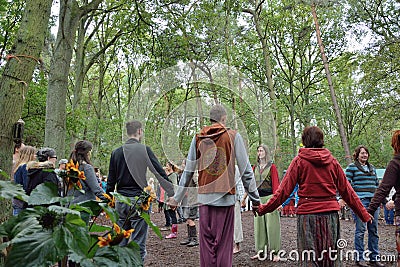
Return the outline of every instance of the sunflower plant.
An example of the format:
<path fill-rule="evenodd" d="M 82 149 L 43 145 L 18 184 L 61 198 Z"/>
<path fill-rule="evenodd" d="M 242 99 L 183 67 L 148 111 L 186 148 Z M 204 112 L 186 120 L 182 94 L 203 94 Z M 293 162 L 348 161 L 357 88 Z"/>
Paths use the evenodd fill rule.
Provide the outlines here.
<path fill-rule="evenodd" d="M 79 164 L 78 162 L 75 164 L 72 159 L 66 164 L 66 166 L 65 170 L 61 170 L 58 172 L 58 176 L 62 179 L 63 187 L 63 196 L 67 195 L 67 191 L 72 189 L 73 188 L 80 190 L 82 190 L 82 187 L 81 180 L 86 180 L 86 178 L 84 172 L 79 170 Z"/>
<path fill-rule="evenodd" d="M 55 184 L 49 183 L 40 184 L 31 192 L 30 196 L 26 195 L 22 187 L 11 182 L 0 180 L 0 198 L 7 199 L 17 198 L 27 202 L 29 207 L 16 216 L 11 217 L 0 225 L 0 237 L 6 237 L 8 241 L 0 244 L 0 251 L 6 249 L 5 266 L 51 266 L 60 261 L 62 266 L 66 266 L 67 260 L 75 262 L 84 267 L 107 266 L 142 266 L 139 246 L 134 242 L 130 242 L 126 247 L 118 246 L 124 238 L 128 238 L 135 229 L 125 230 L 117 224 L 118 216 L 114 206 L 116 201 L 131 205 L 131 216 L 139 215 L 144 219 L 160 238 L 162 238 L 160 231 L 151 221 L 148 212 L 149 205 L 155 196 L 151 191 L 145 191 L 139 196 L 132 200 L 117 193 L 105 194 L 106 200 L 88 201 L 77 204 L 69 205 L 72 197 L 59 197 L 58 188 Z M 70 168 L 66 170 L 64 178 L 68 178 L 68 186 L 72 185 L 79 187 L 78 182 L 85 178 L 79 172 L 78 166 L 71 164 Z M 110 222 L 106 225 L 97 224 L 97 216 L 103 211 Z M 88 226 L 81 216 L 82 212 L 90 213 L 92 221 Z"/>

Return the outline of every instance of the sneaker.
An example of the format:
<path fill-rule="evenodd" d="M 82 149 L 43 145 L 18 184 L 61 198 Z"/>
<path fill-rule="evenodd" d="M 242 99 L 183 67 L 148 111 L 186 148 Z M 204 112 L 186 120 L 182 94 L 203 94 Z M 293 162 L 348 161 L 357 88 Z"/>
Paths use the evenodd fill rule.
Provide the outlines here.
<path fill-rule="evenodd" d="M 187 247 L 192 247 L 200 245 L 199 244 L 197 238 L 192 238 L 192 241 L 191 239 L 190 243 L 187 244 Z"/>
<path fill-rule="evenodd" d="M 173 233 L 171 233 L 164 238 L 169 239 L 177 238 L 177 234 Z"/>

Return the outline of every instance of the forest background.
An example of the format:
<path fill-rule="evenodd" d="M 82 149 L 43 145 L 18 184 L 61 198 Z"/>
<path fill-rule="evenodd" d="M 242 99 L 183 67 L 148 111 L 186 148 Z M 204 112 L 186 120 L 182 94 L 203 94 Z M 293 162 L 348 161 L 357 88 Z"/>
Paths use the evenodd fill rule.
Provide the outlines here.
<path fill-rule="evenodd" d="M 288 166 L 300 147 L 302 129 L 308 125 L 317 125 L 324 131 L 326 146 L 345 168 L 353 150 L 360 143 L 370 148 L 370 162 L 378 168 L 384 168 L 392 156 L 390 141 L 393 129 L 399 129 L 399 109 L 400 1 L 391 0 L 305 1 L 282 0 L 198 1 L 129 1 L 99 0 L 88 1 L 64 0 L 57 1 L 45 0 L 0 0 L 0 169 L 10 174 L 13 143 L 13 126 L 20 118 L 25 122 L 24 143 L 38 147 L 48 146 L 56 149 L 59 158 L 68 158 L 76 140 L 85 139 L 93 142 L 92 161 L 106 176 L 111 151 L 124 142 L 125 121 L 132 118 L 141 119 L 145 125 L 145 144 L 150 146 L 161 161 L 171 160 L 178 164 L 187 152 L 193 134 L 208 122 L 207 115 L 211 103 L 222 103 L 228 108 L 230 115 L 229 125 L 246 137 L 251 163 L 255 162 L 257 144 L 264 143 L 270 147 L 280 173 Z M 10 204 L 2 201 L 0 211 L 0 223 L 9 216 Z"/>

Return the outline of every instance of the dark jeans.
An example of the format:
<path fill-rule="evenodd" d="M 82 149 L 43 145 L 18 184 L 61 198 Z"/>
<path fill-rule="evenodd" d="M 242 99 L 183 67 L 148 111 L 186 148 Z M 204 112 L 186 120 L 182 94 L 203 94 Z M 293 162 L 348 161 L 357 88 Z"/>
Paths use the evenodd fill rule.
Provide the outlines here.
<path fill-rule="evenodd" d="M 130 206 L 124 203 L 116 202 L 116 211 L 118 212 L 119 218 L 117 223 L 120 227 L 124 229 L 124 230 L 135 229 L 130 236 L 129 241 L 126 239 L 123 240 L 120 245 L 124 246 L 130 242 L 133 241 L 138 244 L 140 248 L 140 253 L 143 262 L 146 255 L 146 244 L 148 233 L 148 226 L 144 219 L 139 216 L 135 216 L 128 219 L 129 221 L 125 223 L 125 221 L 130 210 Z"/>
<path fill-rule="evenodd" d="M 394 223 L 394 211 L 393 209 L 389 210 L 386 207 L 386 205 L 382 205 L 384 206 L 384 216 L 386 224 L 393 225 Z"/>
<path fill-rule="evenodd" d="M 176 211 L 171 209 L 165 209 L 164 212 L 166 220 L 166 225 L 169 226 L 173 224 L 177 224 L 177 222 Z"/>

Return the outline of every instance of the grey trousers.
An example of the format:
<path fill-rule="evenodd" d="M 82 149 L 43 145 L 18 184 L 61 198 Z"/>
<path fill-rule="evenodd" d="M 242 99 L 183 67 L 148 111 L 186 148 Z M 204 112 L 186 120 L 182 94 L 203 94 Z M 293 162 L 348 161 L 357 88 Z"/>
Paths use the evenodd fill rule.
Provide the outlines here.
<path fill-rule="evenodd" d="M 140 254 L 143 262 L 146 255 L 146 244 L 148 233 L 148 226 L 144 219 L 139 216 L 130 217 L 126 223 L 125 222 L 127 217 L 131 206 L 124 203 L 116 202 L 116 210 L 119 216 L 117 223 L 120 227 L 126 230 L 135 229 L 130 236 L 129 241 L 126 239 L 123 240 L 120 245 L 124 246 L 132 241 L 138 244 L 140 248 Z"/>

